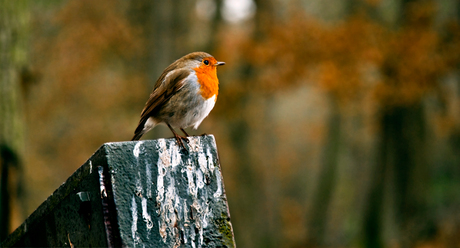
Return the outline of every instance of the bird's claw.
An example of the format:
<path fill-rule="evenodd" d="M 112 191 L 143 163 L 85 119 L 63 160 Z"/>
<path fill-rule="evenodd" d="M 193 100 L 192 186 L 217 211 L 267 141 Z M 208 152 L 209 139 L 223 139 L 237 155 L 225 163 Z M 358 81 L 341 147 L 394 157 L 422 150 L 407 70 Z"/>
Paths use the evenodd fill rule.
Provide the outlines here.
<path fill-rule="evenodd" d="M 181 136 L 179 137 L 187 143 L 190 143 L 190 139 L 189 141 L 188 137 L 183 137 Z"/>
<path fill-rule="evenodd" d="M 187 142 L 187 143 L 191 143 L 190 142 L 187 137 L 185 137 L 175 134 L 175 138 L 178 144 L 182 149 L 185 153 L 186 154 L 188 154 L 188 151 L 183 142 L 183 140 Z"/>

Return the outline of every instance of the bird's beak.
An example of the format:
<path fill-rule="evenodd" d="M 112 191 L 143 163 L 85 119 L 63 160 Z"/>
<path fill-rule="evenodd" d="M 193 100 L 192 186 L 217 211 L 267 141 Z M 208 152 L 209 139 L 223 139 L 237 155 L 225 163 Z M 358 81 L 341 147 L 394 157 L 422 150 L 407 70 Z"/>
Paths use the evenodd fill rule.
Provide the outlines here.
<path fill-rule="evenodd" d="M 216 64 L 216 66 L 226 65 L 225 64 L 225 62 L 219 62 L 219 60 Z"/>

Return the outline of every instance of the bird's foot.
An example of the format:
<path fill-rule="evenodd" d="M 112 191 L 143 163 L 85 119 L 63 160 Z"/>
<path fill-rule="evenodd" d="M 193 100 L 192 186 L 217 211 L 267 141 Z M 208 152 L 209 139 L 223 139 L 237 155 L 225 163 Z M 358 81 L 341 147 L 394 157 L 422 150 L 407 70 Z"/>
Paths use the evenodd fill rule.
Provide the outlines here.
<path fill-rule="evenodd" d="M 183 141 L 187 142 L 185 143 L 190 143 L 189 139 L 186 137 L 181 136 L 175 133 L 174 135 L 176 140 L 178 144 L 187 155 L 188 153 L 188 151 L 186 147 L 185 146 Z"/>
<path fill-rule="evenodd" d="M 187 137 L 191 136 L 182 128 L 179 129 L 184 133 L 186 137 Z"/>

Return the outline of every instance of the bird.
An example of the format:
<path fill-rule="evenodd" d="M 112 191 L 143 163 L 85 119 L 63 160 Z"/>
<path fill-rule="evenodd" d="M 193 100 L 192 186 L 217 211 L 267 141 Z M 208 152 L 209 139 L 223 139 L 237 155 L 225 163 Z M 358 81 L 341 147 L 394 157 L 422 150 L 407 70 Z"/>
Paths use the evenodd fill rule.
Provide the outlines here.
<path fill-rule="evenodd" d="M 133 136 L 132 141 L 138 140 L 146 133 L 159 124 L 166 124 L 173 134 L 179 146 L 187 151 L 182 140 L 189 142 L 187 138 L 189 136 L 184 129 L 190 127 L 197 129 L 201 123 L 209 114 L 216 102 L 218 94 L 219 84 L 217 73 L 217 67 L 225 64 L 225 62 L 218 61 L 211 55 L 205 52 L 192 52 L 176 60 L 165 69 L 157 80 L 151 93 L 141 113 L 139 122 Z M 173 128 L 178 128 L 183 132 L 185 136 L 179 135 Z"/>

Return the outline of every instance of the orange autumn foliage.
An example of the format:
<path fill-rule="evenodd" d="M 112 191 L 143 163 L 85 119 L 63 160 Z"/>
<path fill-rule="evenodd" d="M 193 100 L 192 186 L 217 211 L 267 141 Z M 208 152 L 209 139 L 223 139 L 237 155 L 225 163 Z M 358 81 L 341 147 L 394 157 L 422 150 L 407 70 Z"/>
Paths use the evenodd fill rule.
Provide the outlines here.
<path fill-rule="evenodd" d="M 326 24 L 307 17 L 301 13 L 294 14 L 286 21 L 270 28 L 267 37 L 262 40 L 249 40 L 243 45 L 247 60 L 256 67 L 258 72 L 256 85 L 267 92 L 294 86 L 304 83 L 313 83 L 342 100 L 351 100 L 359 94 L 371 94 L 380 104 L 387 105 L 409 104 L 419 101 L 428 92 L 433 90 L 440 82 L 440 78 L 457 65 L 460 61 L 460 36 L 445 37 L 436 28 L 430 18 L 434 14 L 429 5 L 412 13 L 407 23 L 399 28 L 394 29 L 384 24 L 374 21 L 363 15 L 356 16 L 335 25 Z M 451 26 L 452 33 L 460 33 L 459 26 Z"/>

